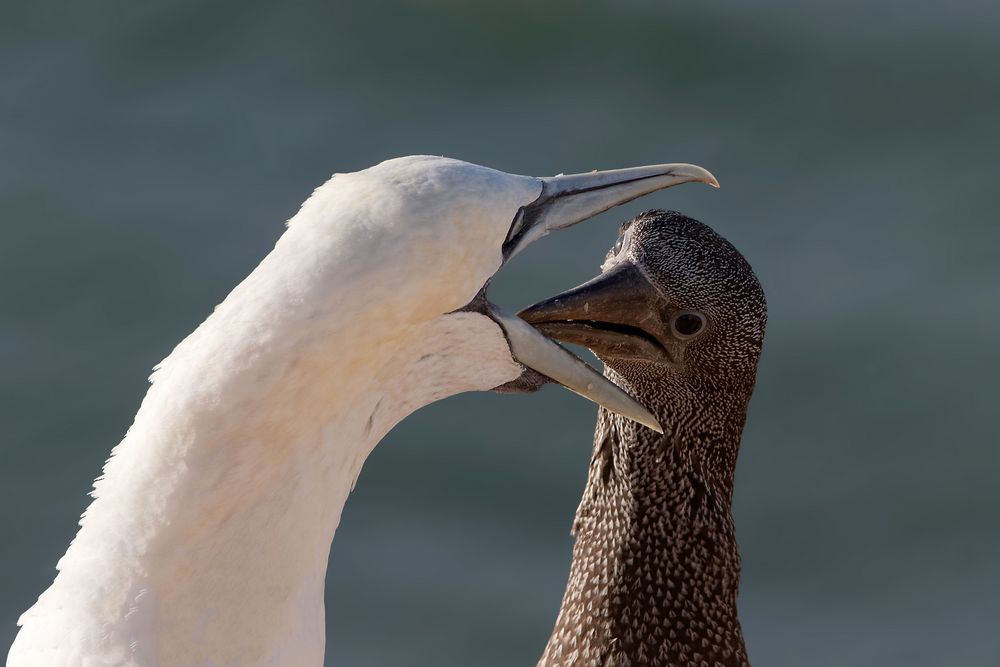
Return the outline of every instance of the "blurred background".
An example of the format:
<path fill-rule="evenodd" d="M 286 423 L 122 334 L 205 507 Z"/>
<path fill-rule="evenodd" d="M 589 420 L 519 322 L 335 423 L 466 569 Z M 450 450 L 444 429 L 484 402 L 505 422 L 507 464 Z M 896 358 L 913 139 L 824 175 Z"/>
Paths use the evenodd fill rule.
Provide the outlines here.
<path fill-rule="evenodd" d="M 715 227 L 745 253 L 768 291 L 769 334 L 738 469 L 735 513 L 744 562 L 741 614 L 751 660 L 762 666 L 1000 665 L 1000 451 L 995 426 L 1000 400 L 1000 166 L 1000 4 L 983 0 L 711 3 L 375 1 L 359 3 L 172 2 L 3 2 L 0 13 L 0 655 L 6 655 L 18 616 L 50 582 L 102 463 L 132 421 L 151 370 L 269 250 L 302 200 L 334 171 L 353 171 L 401 154 L 445 154 L 516 173 L 541 175 L 671 161 L 702 163 L 720 178 L 722 190 L 688 185 L 651 196 L 534 246 L 503 271 L 490 294 L 495 302 L 515 309 L 593 276 L 623 219 L 649 207 L 676 208 Z M 375 450 L 349 502 L 333 548 L 328 583 L 328 665 L 534 665 L 551 630 L 570 562 L 570 524 L 585 480 L 595 408 L 569 392 L 549 388 L 533 396 L 463 395 L 429 407 L 406 420 Z"/>

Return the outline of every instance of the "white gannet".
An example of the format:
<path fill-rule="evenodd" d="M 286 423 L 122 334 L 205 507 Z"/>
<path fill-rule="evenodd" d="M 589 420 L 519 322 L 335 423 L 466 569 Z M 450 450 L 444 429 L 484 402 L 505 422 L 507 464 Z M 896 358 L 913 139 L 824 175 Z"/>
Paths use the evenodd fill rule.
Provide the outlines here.
<path fill-rule="evenodd" d="M 322 665 L 324 650 L 324 581 L 329 549 L 344 503 L 370 451 L 395 424 L 419 407 L 463 391 L 486 390 L 511 382 L 531 368 L 616 411 L 655 427 L 656 422 L 639 404 L 522 321 L 503 314 L 486 302 L 481 291 L 508 258 L 536 239 L 654 190 L 690 181 L 717 184 L 707 171 L 691 165 L 667 165 L 547 178 L 516 176 L 448 158 L 420 156 L 391 160 L 360 172 L 335 175 L 305 202 L 273 249 L 250 275 L 152 372 L 150 387 L 127 434 L 109 458 L 53 583 L 18 621 L 21 628 L 7 658 L 9 667 Z"/>
<path fill-rule="evenodd" d="M 596 279 L 522 311 L 522 316 L 556 339 L 588 346 L 605 364 L 605 374 L 653 410 L 665 433 L 657 433 L 600 408 L 587 485 L 574 522 L 575 543 L 570 574 L 559 615 L 538 667 L 624 666 L 671 667 L 680 665 L 747 666 L 748 660 L 736 608 L 740 563 L 731 511 L 734 470 L 765 331 L 767 301 L 752 268 L 732 245 L 703 224 L 673 212 L 652 211 L 627 224 Z"/>

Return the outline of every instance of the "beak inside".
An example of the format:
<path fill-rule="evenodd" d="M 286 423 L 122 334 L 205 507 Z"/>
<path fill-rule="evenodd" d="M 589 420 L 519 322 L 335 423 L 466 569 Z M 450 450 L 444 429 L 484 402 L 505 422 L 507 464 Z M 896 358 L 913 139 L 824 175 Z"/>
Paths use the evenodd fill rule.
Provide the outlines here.
<path fill-rule="evenodd" d="M 503 328 L 509 342 L 513 357 L 520 363 L 550 378 L 554 381 L 611 411 L 633 420 L 663 434 L 662 428 L 652 413 L 612 382 L 521 319 L 498 311 L 493 307 L 492 317 Z"/>

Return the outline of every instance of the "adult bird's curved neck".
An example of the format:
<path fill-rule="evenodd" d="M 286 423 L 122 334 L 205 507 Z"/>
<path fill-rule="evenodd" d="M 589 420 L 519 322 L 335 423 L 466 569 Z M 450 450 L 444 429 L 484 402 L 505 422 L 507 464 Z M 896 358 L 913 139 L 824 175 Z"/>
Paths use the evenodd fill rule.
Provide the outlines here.
<path fill-rule="evenodd" d="M 341 293 L 328 293 L 324 300 L 304 298 L 292 272 L 310 270 L 323 251 L 287 235 L 257 269 L 158 368 L 132 427 L 109 461 L 74 542 L 60 562 L 57 579 L 22 620 L 25 645 L 34 645 L 31 633 L 58 633 L 77 655 L 109 661 L 100 664 L 322 664 L 324 649 L 324 583 L 330 546 L 345 501 L 371 449 L 398 422 L 416 409 L 449 395 L 508 382 L 522 371 L 510 356 L 502 331 L 490 319 L 471 312 L 420 321 L 368 298 L 373 290 L 341 281 Z"/>
<path fill-rule="evenodd" d="M 543 667 L 590 665 L 638 665 L 661 666 L 695 664 L 747 665 L 747 659 L 736 609 L 740 564 L 731 512 L 732 478 L 746 407 L 723 399 L 732 388 L 716 393 L 703 386 L 696 391 L 665 378 L 655 390 L 638 393 L 664 427 L 663 435 L 621 419 L 602 409 L 599 414 L 587 485 L 574 522 L 575 543 L 569 580 L 555 627 L 539 665 Z M 627 381 L 608 370 L 613 379 L 627 387 Z"/>

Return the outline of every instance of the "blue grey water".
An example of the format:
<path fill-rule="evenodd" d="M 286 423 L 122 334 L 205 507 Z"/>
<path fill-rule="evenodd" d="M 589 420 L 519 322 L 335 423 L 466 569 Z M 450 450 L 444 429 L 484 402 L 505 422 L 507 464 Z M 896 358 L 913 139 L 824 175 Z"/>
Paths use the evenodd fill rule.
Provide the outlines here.
<path fill-rule="evenodd" d="M 674 207 L 715 227 L 749 257 L 769 294 L 769 332 L 738 471 L 735 512 L 744 561 L 741 609 L 751 660 L 769 666 L 1000 665 L 1000 443 L 997 436 L 1000 358 L 1000 4 L 983 0 L 717 3 L 376 1 L 367 3 L 161 2 L 54 3 L 43 0 L 0 4 L 0 652 L 6 653 L 19 614 L 49 582 L 106 455 L 123 434 L 145 390 L 150 370 L 269 250 L 302 199 L 330 175 L 410 153 L 445 154 L 519 173 L 540 175 L 668 161 L 703 163 L 721 179 L 721 191 L 690 185 L 657 194 L 538 244 L 502 272 L 491 297 L 512 309 L 580 282 L 595 272 L 620 220 L 648 207 Z M 551 630 L 569 564 L 571 520 L 585 476 L 595 409 L 574 395 L 550 387 L 534 396 L 464 395 L 427 408 L 398 426 L 368 461 L 333 546 L 328 587 L 329 665 L 531 665 Z"/>

